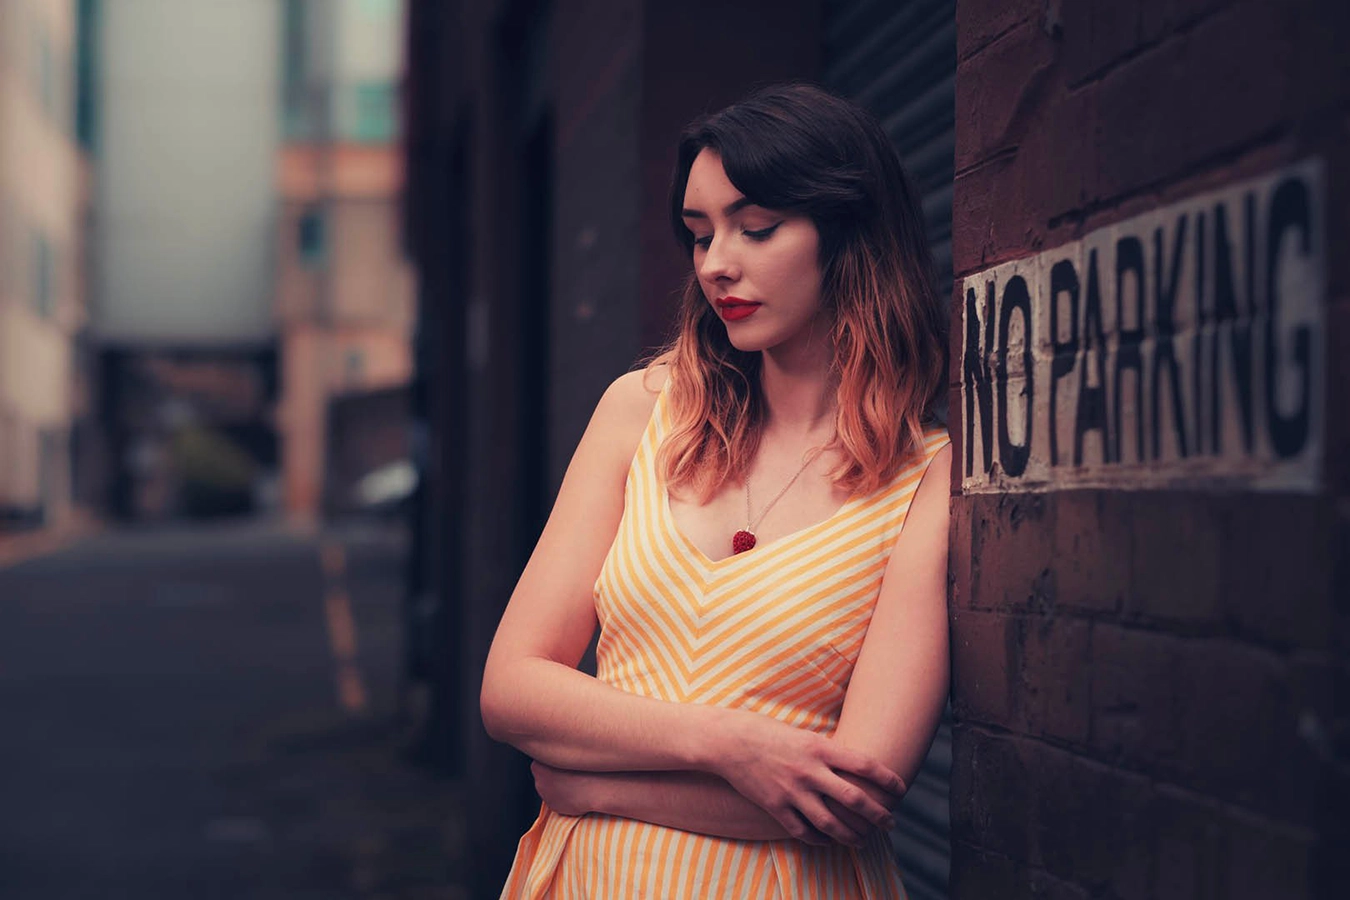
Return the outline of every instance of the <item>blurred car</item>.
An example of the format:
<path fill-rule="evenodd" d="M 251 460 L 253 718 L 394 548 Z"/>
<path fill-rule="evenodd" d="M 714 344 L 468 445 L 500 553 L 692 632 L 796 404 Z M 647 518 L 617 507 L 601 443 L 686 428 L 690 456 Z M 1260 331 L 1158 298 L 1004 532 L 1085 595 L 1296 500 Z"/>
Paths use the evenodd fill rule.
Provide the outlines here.
<path fill-rule="evenodd" d="M 374 515 L 395 517 L 405 515 L 408 511 L 418 483 L 418 472 L 411 460 L 401 459 L 376 468 L 358 479 L 351 491 L 352 511 Z"/>

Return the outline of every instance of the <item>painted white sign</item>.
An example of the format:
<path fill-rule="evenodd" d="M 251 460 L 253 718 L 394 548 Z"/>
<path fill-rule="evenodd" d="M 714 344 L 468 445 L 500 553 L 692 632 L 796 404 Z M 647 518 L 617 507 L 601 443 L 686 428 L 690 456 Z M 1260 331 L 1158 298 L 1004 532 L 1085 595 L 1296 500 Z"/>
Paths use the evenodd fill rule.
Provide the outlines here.
<path fill-rule="evenodd" d="M 1322 162 L 1310 159 L 1263 177 L 1155 210 L 1087 235 L 1082 240 L 962 279 L 961 390 L 963 492 L 1041 491 L 1080 487 L 1150 488 L 1187 487 L 1313 491 L 1319 483 L 1324 430 L 1325 194 Z"/>

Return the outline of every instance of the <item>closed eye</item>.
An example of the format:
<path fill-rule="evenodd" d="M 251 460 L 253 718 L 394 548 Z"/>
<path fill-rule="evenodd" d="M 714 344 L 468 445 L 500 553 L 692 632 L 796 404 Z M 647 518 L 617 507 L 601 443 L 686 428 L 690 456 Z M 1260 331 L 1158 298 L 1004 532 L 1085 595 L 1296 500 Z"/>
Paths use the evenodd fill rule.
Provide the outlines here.
<path fill-rule="evenodd" d="M 742 235 L 753 241 L 766 241 L 773 234 L 782 223 L 780 222 L 762 229 L 742 229 Z M 710 246 L 714 235 L 693 238 L 692 244 L 696 248 L 707 250 Z"/>

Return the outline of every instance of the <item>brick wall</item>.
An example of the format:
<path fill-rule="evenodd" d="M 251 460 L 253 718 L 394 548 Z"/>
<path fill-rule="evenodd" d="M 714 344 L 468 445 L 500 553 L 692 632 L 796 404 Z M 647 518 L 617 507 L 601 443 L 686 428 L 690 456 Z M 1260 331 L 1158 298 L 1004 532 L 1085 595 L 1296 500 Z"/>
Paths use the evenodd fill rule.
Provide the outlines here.
<path fill-rule="evenodd" d="M 1350 16 L 1342 3 L 1263 0 L 1136 0 L 1079 2 L 964 0 L 958 4 L 957 134 L 953 245 L 957 282 L 1001 262 L 1031 256 L 1146 211 L 1313 156 L 1326 164 L 1325 430 L 1320 488 L 1312 493 L 1258 493 L 1244 489 L 1088 490 L 958 495 L 954 502 L 951 589 L 955 739 L 952 797 L 954 898 L 1219 897 L 1331 897 L 1348 882 L 1332 848 L 1346 846 L 1346 649 L 1349 644 L 1350 436 L 1342 398 L 1350 383 L 1350 158 L 1350 59 L 1338 49 L 1350 38 Z M 960 353 L 953 353 L 954 397 L 959 397 Z M 962 410 L 953 402 L 952 431 L 960 438 Z M 962 303 L 952 304 L 958 336 Z"/>

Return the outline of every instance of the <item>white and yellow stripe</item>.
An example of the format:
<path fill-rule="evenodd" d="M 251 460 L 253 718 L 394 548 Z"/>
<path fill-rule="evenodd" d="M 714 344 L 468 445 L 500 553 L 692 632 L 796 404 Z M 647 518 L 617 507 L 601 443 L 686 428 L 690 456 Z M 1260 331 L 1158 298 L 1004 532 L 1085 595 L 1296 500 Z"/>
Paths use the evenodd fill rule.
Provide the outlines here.
<path fill-rule="evenodd" d="M 670 513 L 667 489 L 656 467 L 657 450 L 670 425 L 664 390 L 636 453 L 625 489 L 625 513 L 594 589 L 601 634 L 597 649 L 597 678 L 626 691 L 665 700 L 748 709 L 821 734 L 833 733 L 876 599 L 887 560 L 926 466 L 949 439 L 941 426 L 925 432 L 923 454 L 879 492 L 852 499 L 826 520 L 738 555 L 712 561 L 678 530 Z M 863 848 L 811 846 L 794 841 L 740 841 L 697 834 L 610 816 L 564 817 L 544 807 L 537 822 L 523 838 L 502 898 L 701 900 L 712 897 L 899 900 L 906 896 L 885 836 L 877 833 Z"/>

